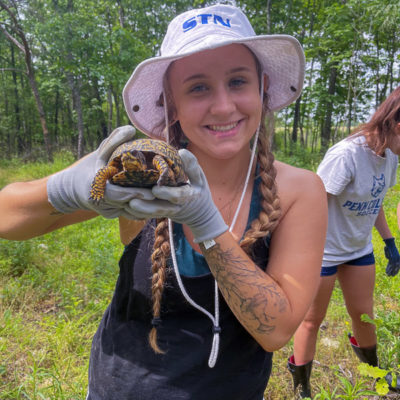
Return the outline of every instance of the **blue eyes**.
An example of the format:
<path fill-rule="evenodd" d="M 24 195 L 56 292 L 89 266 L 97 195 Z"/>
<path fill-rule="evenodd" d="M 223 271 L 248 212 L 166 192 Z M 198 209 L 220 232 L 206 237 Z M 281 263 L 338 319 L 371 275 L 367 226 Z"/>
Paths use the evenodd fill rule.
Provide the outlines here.
<path fill-rule="evenodd" d="M 196 93 L 203 92 L 207 90 L 207 87 L 204 85 L 197 85 L 193 87 L 190 90 L 191 93 Z"/>
<path fill-rule="evenodd" d="M 189 93 L 203 93 L 208 91 L 212 89 L 213 88 L 204 83 L 200 84 L 196 84 L 189 89 Z M 234 78 L 230 80 L 228 84 L 230 88 L 235 89 L 241 88 L 242 86 L 246 84 L 246 80 L 243 78 Z"/>
<path fill-rule="evenodd" d="M 239 87 L 246 83 L 247 82 L 243 79 L 241 78 L 237 78 L 232 80 L 231 79 L 230 86 L 233 87 Z"/>

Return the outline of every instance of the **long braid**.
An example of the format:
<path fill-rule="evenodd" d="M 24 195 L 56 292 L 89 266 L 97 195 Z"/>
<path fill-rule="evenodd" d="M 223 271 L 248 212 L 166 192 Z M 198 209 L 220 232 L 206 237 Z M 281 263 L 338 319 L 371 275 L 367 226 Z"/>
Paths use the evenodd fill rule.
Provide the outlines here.
<path fill-rule="evenodd" d="M 274 166 L 274 156 L 270 149 L 269 140 L 264 123 L 261 127 L 258 142 L 258 149 L 257 158 L 260 169 L 261 182 L 260 189 L 262 196 L 261 210 L 257 219 L 253 221 L 250 228 L 246 233 L 240 245 L 246 253 L 250 255 L 253 245 L 259 238 L 264 237 L 271 233 L 277 225 L 281 214 L 280 201 L 277 193 L 277 189 L 275 181 L 276 175 L 276 170 Z"/>
<path fill-rule="evenodd" d="M 157 344 L 157 327 L 161 321 L 161 303 L 165 280 L 166 278 L 166 270 L 167 260 L 170 255 L 169 233 L 168 228 L 168 219 L 163 219 L 158 222 L 155 231 L 155 239 L 153 247 L 153 252 L 151 257 L 152 265 L 152 289 L 153 311 L 153 320 L 152 322 L 153 326 L 149 334 L 149 342 L 151 346 L 156 353 L 165 353 Z"/>
<path fill-rule="evenodd" d="M 264 237 L 271 233 L 277 225 L 281 214 L 280 203 L 275 182 L 276 175 L 276 171 L 273 165 L 274 157 L 270 149 L 269 142 L 264 125 L 260 131 L 258 142 L 258 151 L 257 158 L 260 169 L 261 182 L 260 189 L 262 196 L 262 209 L 257 219 L 252 222 L 251 227 L 246 233 L 240 245 L 246 253 L 251 254 L 252 246 L 259 238 Z M 159 221 L 155 230 L 155 239 L 151 258 L 152 264 L 152 289 L 153 311 L 153 326 L 149 334 L 149 342 L 151 346 L 156 353 L 165 353 L 157 344 L 157 326 L 160 322 L 161 308 L 161 302 L 166 276 L 166 266 L 170 253 L 168 222 L 167 218 Z"/>
<path fill-rule="evenodd" d="M 165 218 L 158 221 L 155 231 L 155 236 L 153 248 L 153 252 L 151 257 L 152 265 L 152 293 L 153 313 L 152 328 L 149 334 L 149 344 L 156 353 L 166 353 L 158 346 L 157 339 L 157 327 L 161 322 L 161 306 L 163 290 L 166 277 L 167 261 L 171 254 L 169 238 L 168 219 Z M 164 76 L 163 84 L 165 95 L 161 94 L 156 106 L 166 107 L 163 100 L 167 98 L 168 110 L 168 116 L 169 126 L 167 127 L 164 120 L 159 122 L 164 130 L 169 129 L 169 144 L 179 149 L 179 146 L 183 133 L 178 122 L 174 121 L 174 116 L 176 113 L 168 80 L 168 71 Z"/>

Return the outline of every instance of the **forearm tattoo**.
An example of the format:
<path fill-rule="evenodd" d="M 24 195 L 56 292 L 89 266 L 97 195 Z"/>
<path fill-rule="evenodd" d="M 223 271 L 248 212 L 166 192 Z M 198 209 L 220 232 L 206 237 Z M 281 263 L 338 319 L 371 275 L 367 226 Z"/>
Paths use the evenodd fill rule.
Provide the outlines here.
<path fill-rule="evenodd" d="M 57 210 L 54 210 L 50 212 L 50 215 L 53 216 L 63 215 L 63 213 Z"/>
<path fill-rule="evenodd" d="M 256 265 L 244 257 L 233 254 L 231 249 L 225 250 L 221 249 L 220 245 L 216 244 L 207 250 L 202 243 L 200 246 L 209 266 L 219 285 L 220 290 L 229 306 L 236 316 L 246 327 L 250 333 L 270 335 L 275 329 L 276 325 L 275 321 L 277 314 L 286 312 L 287 306 L 287 301 L 283 296 L 277 285 L 274 281 L 267 283 L 265 280 L 265 273 Z"/>

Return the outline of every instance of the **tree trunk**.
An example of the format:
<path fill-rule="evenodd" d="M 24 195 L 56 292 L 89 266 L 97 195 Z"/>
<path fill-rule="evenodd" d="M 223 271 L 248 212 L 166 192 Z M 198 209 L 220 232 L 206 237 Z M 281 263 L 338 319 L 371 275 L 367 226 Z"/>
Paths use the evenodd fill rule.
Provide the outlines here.
<path fill-rule="evenodd" d="M 116 125 L 117 127 L 121 126 L 121 121 L 119 105 L 119 96 L 116 94 L 114 89 L 112 85 L 111 84 L 111 88 L 114 101 L 116 112 Z"/>
<path fill-rule="evenodd" d="M 271 32 L 271 6 L 272 0 L 267 0 L 267 11 L 266 15 L 267 23 L 267 32 L 265 33 L 270 34 Z"/>
<path fill-rule="evenodd" d="M 9 8 L 5 5 L 3 1 L 0 1 L 0 7 L 8 13 L 14 24 L 14 25 L 11 29 L 18 35 L 22 42 L 22 44 L 5 29 L 6 28 L 0 27 L 8 40 L 19 48 L 23 53 L 25 58 L 26 68 L 29 83 L 34 96 L 42 128 L 43 136 L 47 154 L 48 160 L 52 162 L 53 158 L 47 125 L 44 110 L 39 93 L 38 87 L 37 86 L 30 48 L 27 40 L 22 28 L 18 22 L 16 17 Z"/>
<path fill-rule="evenodd" d="M 73 107 L 76 113 L 77 117 L 78 138 L 77 149 L 77 155 L 78 159 L 82 157 L 84 152 L 83 140 L 84 134 L 84 128 L 82 107 L 81 100 L 80 89 L 80 85 L 79 78 L 75 79 L 73 75 L 69 72 L 66 72 L 67 77 L 69 85 L 71 89 L 72 96 L 73 102 Z M 69 53 L 69 57 L 73 57 L 70 55 Z"/>
<path fill-rule="evenodd" d="M 109 136 L 112 130 L 112 123 L 113 111 L 112 92 L 110 87 L 109 87 L 107 92 L 108 110 L 108 126 L 107 131 L 108 129 L 108 134 Z"/>
<path fill-rule="evenodd" d="M 337 68 L 337 64 L 335 64 L 330 68 L 330 73 L 328 91 L 329 99 L 326 105 L 326 109 L 325 116 L 322 126 L 321 135 L 321 151 L 325 152 L 329 145 L 330 141 L 332 120 L 333 104 L 333 95 L 335 94 L 336 88 Z"/>
<path fill-rule="evenodd" d="M 291 138 L 292 136 L 292 142 L 295 143 L 297 142 L 298 135 L 298 131 L 300 115 L 301 96 L 296 100 L 295 104 L 294 113 L 293 127 L 292 132 Z"/>
<path fill-rule="evenodd" d="M 120 0 L 117 0 L 118 7 L 119 19 L 120 27 L 123 28 L 125 27 L 125 12 L 122 4 Z"/>
<path fill-rule="evenodd" d="M 353 96 L 350 95 L 348 101 L 348 108 L 349 106 L 347 121 L 347 135 L 350 135 L 351 131 L 353 115 Z"/>
<path fill-rule="evenodd" d="M 57 86 L 56 91 L 55 103 L 54 118 L 54 135 L 53 140 L 57 143 L 55 144 L 59 145 L 58 128 L 59 110 L 60 104 L 59 106 L 60 100 L 59 88 Z"/>
<path fill-rule="evenodd" d="M 20 156 L 23 152 L 24 148 L 22 140 L 21 123 L 19 103 L 20 102 L 19 98 L 17 78 L 14 50 L 14 47 L 11 43 L 10 47 L 11 53 L 12 76 L 14 87 L 14 112 L 16 125 L 16 129 L 15 136 L 17 139 L 17 152 Z"/>
<path fill-rule="evenodd" d="M 100 139 L 104 139 L 108 136 L 106 120 L 102 109 L 100 109 L 98 114 L 99 116 L 99 121 L 101 132 Z M 99 106 L 102 104 L 102 100 L 100 95 L 98 82 L 96 78 L 93 82 L 93 87 L 95 92 L 95 96 L 98 102 Z"/>

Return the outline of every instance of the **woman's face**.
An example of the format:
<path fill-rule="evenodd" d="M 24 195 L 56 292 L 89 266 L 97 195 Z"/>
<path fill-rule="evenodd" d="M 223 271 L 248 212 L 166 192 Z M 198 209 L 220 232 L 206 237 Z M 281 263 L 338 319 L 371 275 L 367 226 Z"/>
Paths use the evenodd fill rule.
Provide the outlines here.
<path fill-rule="evenodd" d="M 173 63 L 169 72 L 169 83 L 176 112 L 175 119 L 179 121 L 183 131 L 190 142 L 189 149 L 195 152 L 202 152 L 217 158 L 228 159 L 244 149 L 248 149 L 250 140 L 256 131 L 260 122 L 262 107 L 259 85 L 259 78 L 254 57 L 244 45 L 234 44 L 227 46 L 202 52 L 184 58 Z"/>

